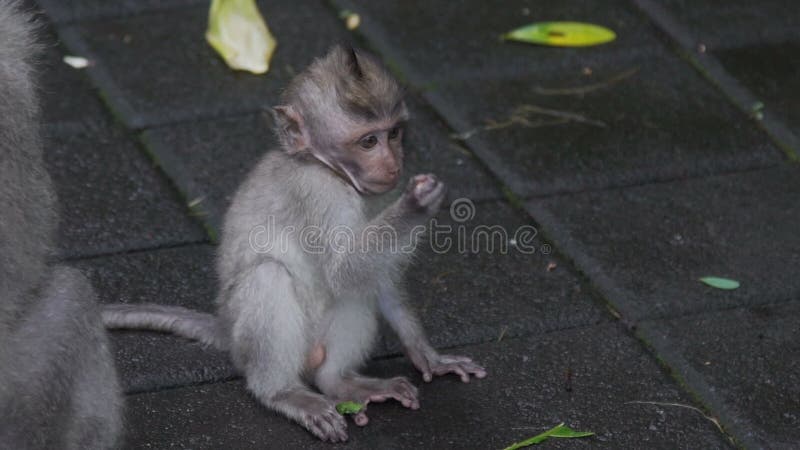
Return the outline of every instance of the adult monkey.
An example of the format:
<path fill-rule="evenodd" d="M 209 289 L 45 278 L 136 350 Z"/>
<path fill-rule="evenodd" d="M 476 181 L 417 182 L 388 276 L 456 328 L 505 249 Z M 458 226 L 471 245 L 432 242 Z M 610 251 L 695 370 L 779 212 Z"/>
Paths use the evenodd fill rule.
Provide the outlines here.
<path fill-rule="evenodd" d="M 48 264 L 58 217 L 51 181 L 43 166 L 37 97 L 33 77 L 33 61 L 39 53 L 31 17 L 19 11 L 15 1 L 0 0 L 0 360 L 0 447 L 17 449 L 59 448 L 64 449 L 103 449 L 115 446 L 121 427 L 121 396 L 102 321 L 92 288 L 84 276 L 74 269 Z"/>
<path fill-rule="evenodd" d="M 417 389 L 406 378 L 379 379 L 366 377 L 355 372 L 370 352 L 377 330 L 377 312 L 382 313 L 399 337 L 410 360 L 429 382 L 433 375 L 456 373 L 467 383 L 472 375 L 482 379 L 487 371 L 466 357 L 441 355 L 431 347 L 419 323 L 405 303 L 401 280 L 411 252 L 398 250 L 412 248 L 419 237 L 418 231 L 439 208 L 445 195 L 445 186 L 432 175 L 416 175 L 398 200 L 371 220 L 365 212 L 367 198 L 393 190 L 400 178 L 403 157 L 402 136 L 408 115 L 398 83 L 373 56 L 336 46 L 324 57 L 316 60 L 290 83 L 283 97 L 283 105 L 273 108 L 282 152 L 269 152 L 255 167 L 236 194 L 225 218 L 217 264 L 220 286 L 217 316 L 180 308 L 155 305 L 111 305 L 104 310 L 104 321 L 109 328 L 142 328 L 169 331 L 228 350 L 236 367 L 246 376 L 248 389 L 264 404 L 298 422 L 321 439 L 336 442 L 347 440 L 346 423 L 334 408 L 338 401 L 378 402 L 393 398 L 409 408 L 418 409 Z M 350 251 L 338 251 L 333 230 L 348 230 Z M 314 252 L 303 245 L 309 229 L 315 230 Z M 363 411 L 355 416 L 355 423 L 365 425 L 369 420 Z"/>

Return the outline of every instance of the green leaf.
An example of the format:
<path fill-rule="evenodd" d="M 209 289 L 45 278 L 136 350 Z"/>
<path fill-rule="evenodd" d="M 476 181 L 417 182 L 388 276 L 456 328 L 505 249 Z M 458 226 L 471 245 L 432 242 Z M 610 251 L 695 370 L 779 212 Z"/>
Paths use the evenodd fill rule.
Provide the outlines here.
<path fill-rule="evenodd" d="M 347 401 L 336 404 L 336 411 L 343 415 L 348 414 L 355 414 L 359 412 L 364 409 L 364 405 L 356 402 L 348 401 Z"/>
<path fill-rule="evenodd" d="M 735 280 L 724 278 L 709 276 L 707 277 L 703 277 L 698 280 L 712 287 L 719 289 L 727 290 L 731 290 L 736 289 L 740 287 L 740 283 Z"/>
<path fill-rule="evenodd" d="M 507 33 L 501 37 L 505 40 L 509 40 L 542 45 L 570 47 L 578 47 L 598 45 L 613 41 L 617 37 L 613 30 L 597 25 L 577 22 L 538 22 L 518 28 Z"/>
<path fill-rule="evenodd" d="M 580 438 L 594 435 L 593 432 L 576 431 L 568 427 L 563 422 L 555 427 L 531 438 L 525 440 L 511 445 L 503 450 L 515 450 L 532 445 L 538 444 L 550 438 Z"/>
<path fill-rule="evenodd" d="M 595 434 L 593 432 L 577 431 L 563 425 L 554 429 L 553 429 L 549 436 L 555 438 L 577 438 L 591 436 Z"/>

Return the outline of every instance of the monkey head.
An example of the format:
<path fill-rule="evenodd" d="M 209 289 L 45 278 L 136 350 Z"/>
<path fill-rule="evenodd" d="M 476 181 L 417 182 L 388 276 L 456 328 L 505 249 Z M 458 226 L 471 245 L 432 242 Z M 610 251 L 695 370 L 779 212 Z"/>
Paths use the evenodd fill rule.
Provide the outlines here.
<path fill-rule="evenodd" d="M 395 188 L 400 177 L 403 156 L 402 139 L 408 115 L 399 84 L 376 58 L 363 52 L 336 46 L 331 49 L 325 57 L 316 60 L 292 81 L 283 96 L 283 105 L 273 108 L 277 134 L 283 149 L 291 154 L 310 155 L 350 182 L 360 194 L 381 194 Z"/>

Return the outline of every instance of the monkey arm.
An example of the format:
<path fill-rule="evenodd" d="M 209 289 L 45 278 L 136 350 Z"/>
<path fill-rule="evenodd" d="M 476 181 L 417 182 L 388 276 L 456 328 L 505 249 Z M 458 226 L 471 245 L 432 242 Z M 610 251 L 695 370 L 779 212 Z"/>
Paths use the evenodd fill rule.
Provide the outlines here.
<path fill-rule="evenodd" d="M 409 210 L 403 197 L 361 228 L 353 230 L 347 237 L 350 241 L 345 244 L 341 243 L 329 242 L 325 244 L 328 260 L 324 267 L 328 283 L 337 296 L 347 295 L 355 285 L 361 289 L 366 286 L 374 286 L 375 281 L 386 274 L 397 273 L 410 258 L 420 238 L 424 234 L 427 217 Z M 336 237 L 327 236 L 335 241 Z"/>
<path fill-rule="evenodd" d="M 432 174 L 413 176 L 402 196 L 375 218 L 351 235 L 353 245 L 339 250 L 333 241 L 326 244 L 331 257 L 325 269 L 329 284 L 337 295 L 345 294 L 348 286 L 370 286 L 370 282 L 398 272 L 410 258 L 420 238 L 426 230 L 425 224 L 438 210 L 444 198 L 445 185 Z M 335 241 L 336 237 L 328 236 Z"/>
<path fill-rule="evenodd" d="M 378 296 L 379 309 L 384 317 L 398 336 L 404 348 L 406 354 L 413 364 L 422 374 L 425 381 L 429 383 L 434 375 L 442 375 L 453 373 L 459 376 L 463 382 L 469 382 L 470 375 L 479 378 L 484 378 L 487 373 L 484 368 L 473 362 L 469 357 L 439 354 L 430 344 L 416 316 L 407 305 L 405 292 L 393 283 L 386 282 L 380 284 Z"/>

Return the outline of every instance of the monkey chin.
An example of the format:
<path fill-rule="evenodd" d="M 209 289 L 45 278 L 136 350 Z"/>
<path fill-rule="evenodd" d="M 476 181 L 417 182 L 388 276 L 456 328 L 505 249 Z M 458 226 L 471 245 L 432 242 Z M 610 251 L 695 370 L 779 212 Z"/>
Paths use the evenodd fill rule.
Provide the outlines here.
<path fill-rule="evenodd" d="M 371 182 L 361 182 L 361 189 L 356 188 L 361 194 L 366 195 L 380 195 L 388 193 L 396 187 L 399 179 L 385 183 Z"/>

